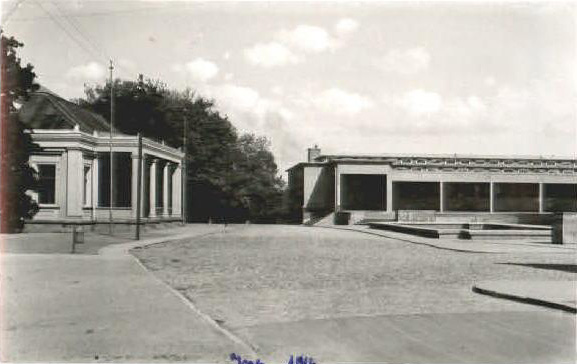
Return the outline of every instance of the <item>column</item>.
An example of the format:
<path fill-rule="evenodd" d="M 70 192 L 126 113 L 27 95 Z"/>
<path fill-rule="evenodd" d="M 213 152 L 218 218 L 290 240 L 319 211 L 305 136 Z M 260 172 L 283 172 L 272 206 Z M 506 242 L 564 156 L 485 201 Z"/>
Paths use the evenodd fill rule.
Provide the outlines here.
<path fill-rule="evenodd" d="M 146 181 L 147 175 L 146 173 L 147 163 L 145 155 L 143 153 L 141 161 L 141 199 L 140 204 L 141 202 L 141 217 L 146 217 L 148 213 L 149 212 L 144 210 L 147 206 L 146 201 L 149 197 L 148 195 L 148 191 L 146 189 Z"/>
<path fill-rule="evenodd" d="M 392 212 L 393 210 L 393 184 L 392 177 L 391 175 L 387 175 L 386 180 L 386 204 L 387 202 L 386 211 L 388 212 Z"/>
<path fill-rule="evenodd" d="M 440 202 L 439 206 L 440 208 L 440 212 L 444 212 L 445 210 L 445 203 L 444 190 L 445 188 L 444 183 L 445 182 L 441 181 L 439 183 L 439 190 Z"/>
<path fill-rule="evenodd" d="M 92 182 L 93 180 L 92 187 L 92 217 L 94 221 L 96 218 L 96 208 L 99 203 L 99 185 L 100 181 L 99 176 L 99 159 L 97 154 L 93 160 L 92 167 Z"/>
<path fill-rule="evenodd" d="M 163 168 L 162 172 L 163 174 L 163 211 L 162 215 L 165 217 L 169 217 L 169 202 L 168 204 L 169 196 L 169 179 L 170 171 L 169 173 L 170 166 L 170 162 L 165 162 Z"/>
<path fill-rule="evenodd" d="M 87 166 L 86 163 L 83 168 L 83 178 L 86 178 L 86 188 L 84 191 L 86 198 L 86 203 L 84 203 L 84 206 L 89 206 L 90 208 L 93 204 L 92 196 L 93 196 L 92 190 L 93 188 L 92 170 L 93 168 L 93 160 L 90 160 L 90 162 Z M 84 176 L 84 171 L 87 167 L 88 169 L 88 174 Z"/>
<path fill-rule="evenodd" d="M 60 207 L 60 211 L 59 218 L 66 218 L 67 214 L 68 198 L 68 191 L 69 187 L 67 182 L 68 178 L 68 152 L 64 151 L 60 157 L 56 172 L 57 174 L 55 193 L 55 198 L 56 204 Z"/>
<path fill-rule="evenodd" d="M 132 218 L 136 218 L 137 209 L 138 187 L 138 165 L 139 161 L 138 157 L 138 153 L 131 153 L 132 160 L 131 158 L 132 164 L 132 177 L 131 186 L 132 184 L 131 193 L 131 200 Z M 141 207 L 142 209 L 142 204 Z"/>
<path fill-rule="evenodd" d="M 149 206 L 149 217 L 157 217 L 156 204 L 156 197 L 157 191 L 156 181 L 157 171 L 158 159 L 152 159 L 150 164 L 149 171 L 149 176 L 150 186 L 149 197 L 150 201 Z"/>
<path fill-rule="evenodd" d="M 172 216 L 181 216 L 181 195 L 182 169 L 179 163 L 176 167 L 172 176 L 172 184 L 173 188 L 172 193 L 172 202 L 173 200 L 172 207 L 173 205 L 172 212 Z"/>
<path fill-rule="evenodd" d="M 544 183 L 540 182 L 539 185 L 539 213 L 543 213 L 544 211 L 544 204 L 545 196 Z"/>
<path fill-rule="evenodd" d="M 82 217 L 84 177 L 84 168 L 82 150 L 72 150 L 68 150 L 68 160 L 66 184 L 67 186 L 67 194 L 66 198 L 67 208 L 67 216 L 74 217 Z"/>
<path fill-rule="evenodd" d="M 490 184 L 489 198 L 490 200 L 490 213 L 496 212 L 495 211 L 495 201 L 494 186 L 494 182 L 491 181 Z"/>
<path fill-rule="evenodd" d="M 334 174 L 335 176 L 335 182 L 334 180 L 335 186 L 335 212 L 339 212 L 341 205 L 341 201 L 340 196 L 341 198 L 340 187 L 341 189 L 340 182 L 340 176 L 338 170 L 338 166 L 335 166 Z"/>

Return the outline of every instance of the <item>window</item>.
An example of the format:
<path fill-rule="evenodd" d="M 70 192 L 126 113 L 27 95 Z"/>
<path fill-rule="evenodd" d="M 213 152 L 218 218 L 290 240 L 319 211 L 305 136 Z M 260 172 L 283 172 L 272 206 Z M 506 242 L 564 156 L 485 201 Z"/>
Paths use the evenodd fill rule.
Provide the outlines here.
<path fill-rule="evenodd" d="M 38 204 L 55 204 L 55 186 L 56 188 L 55 179 L 56 169 L 54 164 L 43 164 L 38 166 L 39 183 L 38 194 Z"/>
<path fill-rule="evenodd" d="M 120 152 L 114 153 L 114 186 L 113 190 L 114 196 L 113 203 L 113 207 L 131 207 L 131 182 L 132 178 L 131 157 L 130 153 Z M 99 166 L 98 173 L 99 178 L 98 183 L 99 195 L 98 204 L 99 207 L 110 207 L 110 153 L 102 153 L 98 155 L 99 160 L 98 165 Z"/>

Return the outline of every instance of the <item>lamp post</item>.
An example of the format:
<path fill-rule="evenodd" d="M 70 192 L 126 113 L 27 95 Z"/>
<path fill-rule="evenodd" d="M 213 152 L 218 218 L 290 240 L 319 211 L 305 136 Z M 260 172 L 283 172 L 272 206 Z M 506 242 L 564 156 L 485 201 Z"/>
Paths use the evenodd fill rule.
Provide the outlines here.
<path fill-rule="evenodd" d="M 114 188 L 113 151 L 113 136 L 114 114 L 114 92 L 113 69 L 114 69 L 112 60 L 110 60 L 110 64 L 109 68 L 110 72 L 110 119 L 109 142 L 109 165 L 110 169 L 109 208 L 109 231 L 111 236 L 113 233 L 113 211 L 112 213 L 114 198 L 113 200 L 114 192 Z"/>
<path fill-rule="evenodd" d="M 188 129 L 188 121 L 186 113 L 187 111 L 186 106 L 183 110 L 183 149 L 184 155 L 182 163 L 181 184 L 182 188 L 181 199 L 181 209 L 182 223 L 184 226 L 187 222 L 187 184 L 188 180 L 187 176 L 188 172 L 187 163 L 187 149 L 188 141 L 187 137 Z"/>

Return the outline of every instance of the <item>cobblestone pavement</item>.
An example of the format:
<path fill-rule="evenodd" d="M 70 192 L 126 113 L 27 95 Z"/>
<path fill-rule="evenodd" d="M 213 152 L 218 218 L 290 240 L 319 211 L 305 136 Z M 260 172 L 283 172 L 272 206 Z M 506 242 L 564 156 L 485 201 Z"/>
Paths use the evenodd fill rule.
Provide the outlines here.
<path fill-rule="evenodd" d="M 305 320 L 367 316 L 413 314 L 495 312 L 544 310 L 527 305 L 478 295 L 471 291 L 472 282 L 483 280 L 575 280 L 575 255 L 564 253 L 480 254 L 446 251 L 386 238 L 352 232 L 293 226 L 246 226 L 225 233 L 197 239 L 160 244 L 141 249 L 134 250 L 134 254 L 151 270 L 163 280 L 186 295 L 199 308 L 227 328 L 235 329 L 257 325 Z"/>

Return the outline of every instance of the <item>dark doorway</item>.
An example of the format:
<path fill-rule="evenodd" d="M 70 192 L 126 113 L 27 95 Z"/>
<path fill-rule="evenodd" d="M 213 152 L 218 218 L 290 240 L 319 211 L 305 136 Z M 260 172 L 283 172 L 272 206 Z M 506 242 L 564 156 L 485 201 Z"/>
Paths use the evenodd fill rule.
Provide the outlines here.
<path fill-rule="evenodd" d="M 341 175 L 341 207 L 345 210 L 386 210 L 386 175 L 347 174 Z"/>
<path fill-rule="evenodd" d="M 550 212 L 570 212 L 577 211 L 577 184 L 544 184 L 544 210 Z"/>
<path fill-rule="evenodd" d="M 444 187 L 445 211 L 490 211 L 490 183 L 467 183 L 445 182 Z"/>
<path fill-rule="evenodd" d="M 531 183 L 494 183 L 495 195 L 495 211 L 508 211 L 531 212 L 537 212 L 539 209 L 539 185 Z"/>
<path fill-rule="evenodd" d="M 437 182 L 393 182 L 394 204 L 394 210 L 434 210 L 438 211 L 440 208 L 440 184 Z"/>

